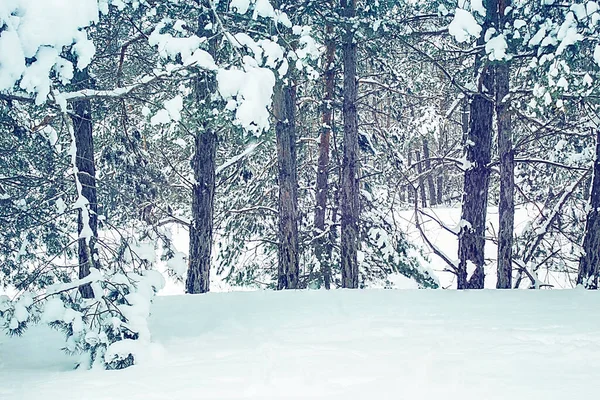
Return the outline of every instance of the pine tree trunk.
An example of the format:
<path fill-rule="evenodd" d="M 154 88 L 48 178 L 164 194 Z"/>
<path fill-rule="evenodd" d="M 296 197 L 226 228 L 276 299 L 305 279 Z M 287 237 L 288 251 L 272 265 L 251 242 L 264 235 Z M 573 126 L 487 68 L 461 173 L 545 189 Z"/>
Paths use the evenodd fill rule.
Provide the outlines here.
<path fill-rule="evenodd" d="M 324 235 L 325 227 L 325 219 L 327 207 L 328 191 L 329 166 L 331 130 L 333 122 L 332 118 L 333 114 L 332 109 L 333 104 L 335 71 L 333 65 L 335 54 L 335 43 L 333 39 L 333 27 L 329 24 L 326 28 L 326 43 L 324 83 L 324 95 L 322 115 L 322 127 L 318 152 L 318 160 L 316 184 L 316 201 L 314 221 L 315 233 L 315 254 L 319 262 L 324 283 L 325 289 L 330 289 L 331 281 L 331 267 L 327 240 L 329 235 Z"/>
<path fill-rule="evenodd" d="M 195 151 L 192 161 L 192 166 L 195 180 L 192 192 L 192 218 L 189 231 L 189 263 L 186 284 L 186 293 L 193 294 L 207 293 L 210 289 L 210 274 L 212 253 L 215 183 L 217 135 L 210 122 L 205 120 L 195 138 Z M 195 94 L 198 104 L 207 99 L 214 90 L 216 85 L 215 78 L 208 75 L 196 80 Z"/>
<path fill-rule="evenodd" d="M 427 208 L 427 201 L 425 188 L 423 174 L 423 165 L 421 161 L 421 157 L 420 152 L 416 149 L 415 155 L 417 166 L 417 171 L 419 176 L 418 179 L 418 189 L 421 201 L 422 208 Z"/>
<path fill-rule="evenodd" d="M 480 94 L 476 94 L 472 100 L 470 108 L 470 118 L 468 138 L 465 148 L 467 160 L 471 165 L 465 172 L 463 201 L 461 219 L 462 226 L 459 235 L 459 267 L 457 273 L 458 290 L 467 288 L 480 289 L 484 287 L 484 262 L 485 228 L 490 169 L 492 133 L 493 107 L 492 101 Z M 482 75 L 482 90 L 491 89 L 494 81 L 493 74 L 493 69 L 489 68 Z M 474 271 L 469 281 L 467 274 L 467 261 L 474 263 Z"/>
<path fill-rule="evenodd" d="M 587 215 L 584 240 L 583 245 L 583 254 L 580 259 L 577 283 L 589 289 L 598 289 L 598 284 L 600 272 L 600 129 L 596 131 L 596 154 L 593 169 L 593 174 L 589 204 L 590 207 Z"/>
<path fill-rule="evenodd" d="M 447 172 L 442 160 L 441 168 L 439 170 L 437 177 L 436 187 L 437 189 L 437 199 L 436 203 L 439 205 L 443 204 L 444 191 L 444 187 L 445 177 Z M 447 146 L 447 128 L 444 124 L 440 133 L 440 137 L 438 141 L 438 150 L 442 155 L 444 150 Z"/>
<path fill-rule="evenodd" d="M 212 250 L 214 197 L 215 189 L 215 165 L 217 137 L 213 129 L 209 127 L 197 134 L 195 140 L 195 154 L 192 162 L 195 182 L 193 188 L 192 211 L 192 219 L 190 227 L 189 260 L 189 265 L 186 283 L 186 293 L 192 294 L 207 293 L 210 289 L 210 274 Z"/>
<path fill-rule="evenodd" d="M 412 205 L 414 205 L 415 200 L 416 192 L 414 185 L 409 183 L 410 184 L 406 185 L 406 190 L 408 202 Z M 409 171 L 407 172 L 411 173 L 412 167 L 412 152 L 409 148 L 408 150 L 407 161 L 408 168 L 409 166 Z"/>
<path fill-rule="evenodd" d="M 511 117 L 509 111 L 509 103 L 504 99 L 509 93 L 509 63 L 501 63 L 496 68 L 496 105 L 498 140 L 498 149 L 500 161 L 500 186 L 499 209 L 498 249 L 497 262 L 497 289 L 512 289 L 512 255 L 514 224 L 514 156 L 512 145 Z M 499 12 L 501 24 L 504 20 L 504 9 L 509 4 L 509 0 L 504 0 L 499 3 L 500 8 Z"/>
<path fill-rule="evenodd" d="M 278 83 L 275 89 L 274 98 L 274 113 L 276 120 L 279 195 L 278 252 L 278 279 L 277 290 L 298 288 L 299 268 L 298 237 L 298 181 L 297 172 L 295 118 L 296 106 L 296 90 L 295 86 Z"/>
<path fill-rule="evenodd" d="M 343 157 L 340 205 L 341 211 L 341 254 L 342 288 L 358 288 L 359 281 L 358 276 L 358 265 L 357 254 L 359 242 L 359 188 L 358 171 L 359 167 L 358 122 L 356 105 L 357 99 L 357 89 L 356 68 L 357 48 L 354 38 L 354 32 L 352 26 L 347 26 L 343 38 L 343 62 L 344 70 L 343 107 L 344 129 L 344 153 Z M 355 16 L 355 0 L 341 0 L 342 13 L 347 21 Z"/>
<path fill-rule="evenodd" d="M 430 157 L 430 153 L 429 149 L 428 140 L 424 138 L 423 141 L 423 154 L 425 166 L 425 170 L 428 172 L 427 179 L 428 189 L 429 193 L 430 205 L 433 206 L 437 204 L 437 199 L 433 173 L 432 168 Z"/>
<path fill-rule="evenodd" d="M 483 289 L 485 276 L 484 267 L 485 229 L 490 172 L 489 165 L 491 160 L 492 132 L 494 105 L 492 100 L 495 77 L 495 68 L 489 65 L 484 65 L 478 78 L 478 93 L 474 95 L 471 101 L 469 113 L 469 127 L 465 149 L 466 157 L 470 165 L 465 172 L 458 255 L 459 263 L 457 274 L 457 289 Z M 484 32 L 497 22 L 498 12 L 498 5 L 497 0 L 484 0 L 486 11 L 486 20 L 483 25 Z M 468 262 L 473 263 L 473 274 L 468 278 Z M 477 68 L 485 56 L 478 56 L 476 61 Z M 484 45 L 484 40 L 483 36 L 478 39 L 478 45 Z"/>
<path fill-rule="evenodd" d="M 80 100 L 73 103 L 73 114 L 71 118 L 73 123 L 76 148 L 76 166 L 78 170 L 78 179 L 81 185 L 81 194 L 88 200 L 89 218 L 88 224 L 93 236 L 88 240 L 83 238 L 78 240 L 79 279 L 84 278 L 90 274 L 90 268 L 99 268 L 98 252 L 96 245 L 98 236 L 97 201 L 97 195 L 93 137 L 92 126 L 92 109 L 90 100 Z M 82 71 L 76 71 L 73 82 L 78 89 L 90 87 L 90 78 L 87 68 Z M 93 298 L 94 294 L 90 284 L 79 287 L 80 294 L 85 298 Z M 84 228 L 83 214 L 81 209 L 78 214 L 78 233 L 80 236 Z"/>

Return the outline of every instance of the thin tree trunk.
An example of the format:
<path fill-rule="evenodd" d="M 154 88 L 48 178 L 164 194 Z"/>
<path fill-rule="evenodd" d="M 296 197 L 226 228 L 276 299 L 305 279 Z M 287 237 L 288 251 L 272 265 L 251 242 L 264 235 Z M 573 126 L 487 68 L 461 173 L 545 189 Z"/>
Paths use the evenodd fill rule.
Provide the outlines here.
<path fill-rule="evenodd" d="M 328 191 L 330 141 L 333 121 L 332 120 L 333 115 L 332 110 L 334 91 L 334 84 L 335 72 L 333 63 L 335 55 L 335 43 L 333 37 L 333 29 L 332 25 L 327 25 L 326 30 L 326 47 L 324 72 L 324 95 L 322 117 L 322 127 L 318 152 L 318 160 L 316 184 L 316 201 L 314 223 L 316 240 L 315 241 L 315 253 L 320 266 L 325 288 L 330 290 L 331 280 L 331 268 L 330 259 L 327 255 L 329 252 L 327 248 L 328 244 L 328 235 L 324 235 L 325 227 L 325 219 L 327 207 Z"/>
<path fill-rule="evenodd" d="M 429 149 L 428 140 L 424 138 L 423 141 L 423 154 L 425 165 L 425 169 L 428 173 L 427 178 L 428 189 L 429 193 L 430 205 L 433 206 L 437 204 L 436 190 L 434 182 L 434 178 L 432 168 L 430 157 L 430 153 Z"/>
<path fill-rule="evenodd" d="M 414 200 L 416 195 L 416 191 L 413 184 L 410 183 L 406 185 L 407 200 L 408 199 L 409 204 L 414 204 Z M 409 168 L 407 168 L 408 173 L 411 173 L 412 168 L 412 152 L 410 148 L 408 151 L 407 163 Z"/>
<path fill-rule="evenodd" d="M 439 168 L 438 172 L 436 185 L 437 189 L 437 199 L 436 203 L 439 205 L 443 204 L 444 186 L 445 176 L 446 172 L 446 168 L 444 168 L 444 164 L 442 160 L 442 168 Z M 447 129 L 446 124 L 444 124 L 440 133 L 440 137 L 438 143 L 438 151 L 442 154 L 447 145 Z"/>
<path fill-rule="evenodd" d="M 358 143 L 358 122 L 356 106 L 357 96 L 356 64 L 357 48 L 354 38 L 354 32 L 352 26 L 347 26 L 343 38 L 344 92 L 343 107 L 344 129 L 344 153 L 342 167 L 342 178 L 340 191 L 341 225 L 341 254 L 342 288 L 359 288 L 357 253 L 359 242 L 359 188 L 358 173 L 359 163 L 358 154 L 359 150 Z M 347 21 L 355 17 L 356 9 L 355 0 L 340 0 L 342 14 Z"/>
<path fill-rule="evenodd" d="M 590 206 L 586 221 L 585 233 L 583 245 L 583 254 L 580 259 L 577 283 L 589 289 L 598 289 L 598 284 L 600 272 L 600 128 L 596 132 L 596 155 L 594 163 L 591 189 L 589 202 Z"/>
<path fill-rule="evenodd" d="M 274 113 L 276 120 L 279 196 L 278 253 L 278 281 L 277 290 L 298 288 L 299 266 L 298 239 L 298 200 L 297 196 L 298 186 L 296 151 L 295 112 L 296 108 L 296 86 L 278 83 L 275 89 L 274 98 Z"/>
<path fill-rule="evenodd" d="M 76 149 L 76 165 L 78 172 L 78 179 L 81 185 L 81 193 L 88 201 L 89 219 L 87 223 L 92 234 L 90 239 L 80 238 L 78 242 L 79 279 L 84 278 L 90 274 L 90 268 L 99 268 L 98 252 L 96 245 L 98 235 L 97 202 L 96 173 L 95 169 L 94 148 L 92 126 L 92 109 L 90 100 L 81 100 L 73 103 L 73 114 L 71 118 L 73 123 Z M 90 88 L 90 78 L 87 68 L 82 71 L 76 71 L 73 82 L 79 88 Z M 94 298 L 92 287 L 88 284 L 78 288 L 83 298 Z M 78 233 L 81 237 L 82 232 L 87 229 L 82 210 L 78 211 Z"/>
<path fill-rule="evenodd" d="M 419 184 L 418 190 L 421 200 L 421 204 L 422 208 L 427 208 L 427 201 L 424 181 L 423 174 L 423 165 L 421 162 L 421 157 L 420 152 L 416 149 L 415 155 L 417 166 L 417 171 L 419 176 L 418 179 L 418 186 Z"/>
<path fill-rule="evenodd" d="M 512 259 L 514 224 L 514 156 L 512 145 L 511 117 L 509 111 L 509 103 L 505 98 L 509 93 L 509 63 L 501 63 L 496 68 L 496 104 L 498 139 L 498 147 L 500 162 L 500 185 L 499 208 L 498 250 L 497 261 L 497 289 L 512 289 Z M 504 9 L 511 2 L 507 0 L 500 0 L 499 5 L 500 21 L 503 25 L 504 17 Z"/>
<path fill-rule="evenodd" d="M 210 274 L 212 254 L 215 184 L 217 135 L 210 121 L 205 120 L 201 129 L 196 133 L 195 142 L 195 151 L 192 161 L 192 165 L 195 181 L 192 192 L 192 218 L 189 231 L 189 264 L 186 282 L 186 293 L 194 294 L 205 293 L 210 290 Z M 216 86 L 215 78 L 209 74 L 205 74 L 197 79 L 195 89 L 196 100 L 200 106 L 213 93 Z"/>

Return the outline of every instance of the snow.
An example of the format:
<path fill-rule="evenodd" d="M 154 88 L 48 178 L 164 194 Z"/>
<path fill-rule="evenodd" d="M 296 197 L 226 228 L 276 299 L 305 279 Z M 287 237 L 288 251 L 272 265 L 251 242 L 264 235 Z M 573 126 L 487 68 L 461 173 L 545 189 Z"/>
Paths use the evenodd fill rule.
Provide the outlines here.
<path fill-rule="evenodd" d="M 167 124 L 173 121 L 177 122 L 181 120 L 181 112 L 183 109 L 183 99 L 181 95 L 178 95 L 173 98 L 164 102 L 163 104 L 164 108 L 158 111 L 150 120 L 151 125 Z"/>
<path fill-rule="evenodd" d="M 275 13 L 274 9 L 268 0 L 256 0 L 254 7 L 253 17 L 255 20 L 258 16 L 266 18 L 275 18 Z"/>
<path fill-rule="evenodd" d="M 472 11 L 476 11 L 478 13 L 482 16 L 484 16 L 486 15 L 486 11 L 484 6 L 483 4 L 483 0 L 471 0 L 471 9 Z"/>
<path fill-rule="evenodd" d="M 268 68 L 256 67 L 251 67 L 247 56 L 245 58 L 247 70 L 235 69 L 220 69 L 217 74 L 218 90 L 222 97 L 226 100 L 236 100 L 236 105 L 235 122 L 248 131 L 258 134 L 269 128 L 269 113 L 268 109 L 271 103 L 275 81 L 275 77 L 272 71 Z"/>
<path fill-rule="evenodd" d="M 286 27 L 287 28 L 292 28 L 292 23 L 287 14 L 283 12 L 279 11 L 275 11 L 275 18 L 276 23 L 280 24 Z"/>
<path fill-rule="evenodd" d="M 573 13 L 568 13 L 566 17 L 557 34 L 557 39 L 560 43 L 556 51 L 557 55 L 561 54 L 567 47 L 575 44 L 583 39 L 582 35 L 578 33 L 577 22 Z M 585 9 L 582 4 L 583 12 L 585 15 Z"/>
<path fill-rule="evenodd" d="M 244 151 L 226 161 L 222 164 L 217 167 L 214 174 L 218 175 L 224 171 L 224 170 L 233 165 L 242 159 L 253 153 L 258 146 L 262 144 L 262 142 L 252 142 L 246 147 Z"/>
<path fill-rule="evenodd" d="M 528 44 L 529 47 L 535 47 L 539 45 L 546 36 L 546 27 L 542 26 L 537 32 L 530 40 Z"/>
<path fill-rule="evenodd" d="M 248 0 L 231 0 L 230 5 L 229 3 L 230 8 L 238 13 L 243 15 L 244 14 L 248 11 L 250 5 L 250 1 Z"/>
<path fill-rule="evenodd" d="M 21 76 L 25 70 L 25 57 L 22 50 L 17 33 L 10 31 L 1 33 L 0 38 L 0 90 L 10 89 Z"/>
<path fill-rule="evenodd" d="M 508 47 L 507 43 L 503 34 L 501 34 L 494 37 L 487 41 L 485 45 L 485 49 L 488 56 L 491 61 L 495 60 L 500 61 L 508 58 L 506 51 Z"/>
<path fill-rule="evenodd" d="M 178 277 L 182 278 L 186 277 L 188 265 L 186 259 L 186 254 L 182 252 L 176 252 L 172 255 L 174 256 L 167 261 L 166 265 L 169 270 L 174 272 Z"/>
<path fill-rule="evenodd" d="M 448 27 L 449 33 L 460 43 L 468 41 L 470 37 L 479 37 L 481 33 L 482 29 L 470 12 L 460 8 L 456 8 L 455 15 L 452 21 Z"/>
<path fill-rule="evenodd" d="M 92 58 L 94 49 L 80 29 L 98 21 L 98 7 L 97 0 L 81 0 L 77 1 L 67 0 L 3 0 L 0 4 L 0 26 L 5 26 L 0 35 L 0 90 L 11 89 L 23 75 L 22 88 L 32 93 L 38 93 L 36 100 L 38 104 L 46 100 L 49 90 L 50 81 L 49 74 L 56 63 L 61 62 L 59 55 L 63 47 L 76 43 L 74 51 L 79 58 L 78 66 L 83 67 Z M 24 58 L 34 58 L 38 61 L 27 67 Z"/>
<path fill-rule="evenodd" d="M 527 22 L 521 19 L 515 19 L 514 22 L 514 27 L 515 29 L 519 29 L 525 27 L 527 24 Z"/>
<path fill-rule="evenodd" d="M 90 64 L 95 53 L 95 46 L 93 42 L 87 38 L 86 32 L 79 31 L 76 36 L 76 42 L 73 47 L 73 51 L 78 58 L 77 63 L 77 69 L 82 70 Z"/>
<path fill-rule="evenodd" d="M 47 301 L 44 307 L 44 311 L 41 318 L 41 322 L 49 323 L 55 321 L 63 321 L 66 310 L 63 301 L 57 297 L 53 297 Z"/>
<path fill-rule="evenodd" d="M 48 78 L 49 71 L 53 69 L 59 58 L 59 52 L 57 49 L 49 47 L 43 47 L 36 53 L 36 61 L 31 64 L 24 72 L 20 83 L 20 87 L 30 93 L 37 93 L 36 98 L 36 105 L 42 104 L 45 101 L 50 92 L 50 81 Z"/>
<path fill-rule="evenodd" d="M 21 0 L 19 1 L 9 1 L 8 8 L 12 2 L 16 6 L 11 16 L 4 21 L 8 23 L 9 30 L 13 29 L 18 33 L 23 50 L 26 57 L 34 57 L 39 49 L 45 46 L 60 48 L 73 42 L 80 27 L 84 27 L 98 20 L 97 0 L 80 0 L 75 2 L 71 0 L 47 0 L 43 1 L 33 0 Z M 58 25 L 55 21 L 61 21 Z"/>
<path fill-rule="evenodd" d="M 167 399 L 343 399 L 488 399 L 591 399 L 596 397 L 600 366 L 600 320 L 593 318 L 600 306 L 600 293 L 579 290 L 559 291 L 490 291 L 374 290 L 338 291 L 248 292 L 162 297 L 155 300 L 150 321 L 154 344 L 145 346 L 124 342 L 111 348 L 111 354 L 135 351 L 140 364 L 122 371 L 73 371 L 73 365 L 79 359 L 60 352 L 63 342 L 61 334 L 42 326 L 30 328 L 22 338 L 0 336 L 0 398 L 12 400 L 40 399 L 87 400 L 124 399 L 132 400 Z"/>

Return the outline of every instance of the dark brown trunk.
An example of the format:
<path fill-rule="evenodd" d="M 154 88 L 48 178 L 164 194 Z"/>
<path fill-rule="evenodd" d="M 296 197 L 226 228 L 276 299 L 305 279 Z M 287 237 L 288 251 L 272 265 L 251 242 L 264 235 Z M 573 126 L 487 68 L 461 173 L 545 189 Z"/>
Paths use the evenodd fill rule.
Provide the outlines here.
<path fill-rule="evenodd" d="M 484 267 L 485 229 L 490 171 L 489 164 L 491 160 L 492 132 L 494 105 L 492 100 L 495 68 L 488 65 L 484 65 L 479 76 L 478 93 L 474 95 L 471 101 L 469 113 L 469 129 L 465 146 L 466 159 L 470 164 L 465 172 L 458 255 L 459 263 L 457 274 L 457 289 L 483 289 L 485 276 Z M 483 26 L 484 31 L 491 26 L 497 17 L 497 0 L 485 0 L 487 19 Z M 468 262 L 472 262 L 473 274 L 468 278 Z M 476 67 L 480 66 L 485 57 L 481 57 L 476 60 Z M 485 42 L 481 36 L 478 41 L 480 45 Z"/>
<path fill-rule="evenodd" d="M 342 288 L 359 288 L 357 253 L 359 244 L 359 186 L 358 171 L 359 167 L 358 124 L 356 105 L 357 97 L 356 62 L 357 47 L 355 42 L 353 27 L 348 25 L 343 36 L 344 97 L 343 102 L 344 136 L 344 151 L 342 166 L 342 176 L 340 192 L 341 226 L 341 254 Z M 342 14 L 346 21 L 355 17 L 356 9 L 355 0 L 340 0 Z"/>
<path fill-rule="evenodd" d="M 331 131 L 333 122 L 332 118 L 333 114 L 332 106 L 334 93 L 334 86 L 335 72 L 333 63 L 335 55 L 335 43 L 333 37 L 333 27 L 329 24 L 326 28 L 326 45 L 324 73 L 324 99 L 322 105 L 322 127 L 318 152 L 318 160 L 316 184 L 316 201 L 314 221 L 315 233 L 315 254 L 320 266 L 325 288 L 330 290 L 331 280 L 331 267 L 328 246 L 332 246 L 327 240 L 329 235 L 325 235 L 325 218 L 327 209 L 330 147 Z"/>
<path fill-rule="evenodd" d="M 296 104 L 296 86 L 278 83 L 275 89 L 274 98 L 274 113 L 276 120 L 279 195 L 278 252 L 278 279 L 277 290 L 298 288 L 299 266 L 298 239 L 298 206 L 297 202 L 298 182 L 297 172 L 295 118 Z"/>
<path fill-rule="evenodd" d="M 210 122 L 205 120 L 195 138 L 195 151 L 192 161 L 192 166 L 195 180 L 192 191 L 192 218 L 189 230 L 189 263 L 186 284 L 186 293 L 192 294 L 207 293 L 210 289 L 210 275 L 213 239 L 213 229 L 216 161 L 217 135 Z M 201 106 L 215 89 L 216 83 L 215 78 L 211 75 L 205 74 L 196 80 L 195 92 L 196 102 Z"/>
<path fill-rule="evenodd" d="M 596 130 L 596 154 L 593 169 L 593 175 L 589 202 L 590 208 L 587 215 L 584 240 L 583 245 L 583 254 L 580 259 L 577 283 L 589 289 L 598 289 L 598 284 L 600 272 L 600 130 Z"/>
<path fill-rule="evenodd" d="M 461 218 L 462 225 L 459 236 L 459 252 L 458 289 L 475 288 L 483 288 L 484 278 L 484 264 L 485 226 L 489 180 L 489 166 L 491 150 L 493 103 L 481 95 L 475 95 L 471 104 L 471 111 L 469 139 L 465 149 L 468 161 L 471 165 L 465 172 L 463 202 Z M 471 277 L 467 282 L 467 261 L 474 263 L 474 271 Z M 484 78 L 488 82 L 491 88 L 492 79 Z"/>
<path fill-rule="evenodd" d="M 480 94 L 476 94 L 471 102 L 470 113 L 470 124 L 467 143 L 465 149 L 467 160 L 470 164 L 469 168 L 465 171 L 463 201 L 461 219 L 461 228 L 459 236 L 459 250 L 458 289 L 464 289 L 469 288 L 480 289 L 484 287 L 484 261 L 485 227 L 489 181 L 489 166 L 491 154 L 493 103 L 487 98 Z M 482 78 L 484 88 L 491 88 L 493 83 L 493 75 L 492 70 L 488 69 Z M 467 261 L 474 263 L 474 271 L 471 277 L 467 282 Z"/>
<path fill-rule="evenodd" d="M 213 219 L 215 184 L 215 163 L 217 138 L 213 129 L 209 127 L 196 135 L 195 142 L 195 154 L 192 162 L 195 182 L 193 188 L 192 211 L 192 219 L 190 227 L 189 265 L 186 283 L 186 293 L 194 294 L 205 293 L 210 290 L 210 274 L 213 237 Z"/>
<path fill-rule="evenodd" d="M 91 239 L 82 238 L 78 240 L 79 279 L 84 278 L 90 274 L 90 267 L 99 269 L 98 252 L 96 245 L 98 235 L 97 230 L 98 226 L 97 211 L 97 192 L 95 174 L 94 148 L 92 126 L 92 109 L 90 100 L 80 100 L 73 103 L 73 113 L 72 117 L 76 149 L 76 163 L 78 180 L 81 185 L 81 195 L 89 201 L 88 210 L 89 219 L 87 223 L 92 233 Z M 89 88 L 91 83 L 87 68 L 82 71 L 76 71 L 73 81 L 77 88 Z M 94 294 L 90 284 L 78 288 L 83 298 L 93 298 Z M 78 216 L 78 233 L 80 237 L 85 227 L 84 212 L 79 209 Z"/>
<path fill-rule="evenodd" d="M 496 68 L 496 101 L 498 148 L 500 163 L 499 223 L 498 238 L 497 273 L 497 289 L 512 289 L 512 255 L 514 223 L 514 155 L 512 145 L 511 119 L 508 99 L 504 99 L 509 93 L 509 63 L 501 63 Z M 504 23 L 504 8 L 509 4 L 509 0 L 500 1 L 499 17 L 500 23 Z"/>
<path fill-rule="evenodd" d="M 423 138 L 423 154 L 425 166 L 425 170 L 427 173 L 427 182 L 429 194 L 430 205 L 433 206 L 437 204 L 436 187 L 435 189 L 434 179 L 430 157 L 430 153 L 429 149 L 428 140 Z"/>
<path fill-rule="evenodd" d="M 192 167 L 195 181 L 192 190 L 192 218 L 189 230 L 189 262 L 186 283 L 186 293 L 193 294 L 206 293 L 210 291 L 210 273 L 212 262 L 214 207 L 216 168 L 216 153 L 218 137 L 212 122 L 207 119 L 196 118 L 199 129 L 195 136 L 195 150 L 192 160 Z M 200 109 L 206 106 L 215 90 L 217 85 L 216 78 L 210 73 L 199 74 L 194 83 L 194 94 L 196 103 Z M 207 35 L 210 31 L 204 31 L 205 22 L 200 18 L 198 22 L 198 35 Z M 212 39 L 209 43 L 209 50 L 213 57 L 216 55 L 216 41 Z"/>

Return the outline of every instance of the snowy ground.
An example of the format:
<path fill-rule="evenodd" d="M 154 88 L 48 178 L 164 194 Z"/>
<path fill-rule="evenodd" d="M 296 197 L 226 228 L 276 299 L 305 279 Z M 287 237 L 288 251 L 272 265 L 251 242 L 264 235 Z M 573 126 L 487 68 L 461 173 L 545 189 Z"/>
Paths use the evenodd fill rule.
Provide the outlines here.
<path fill-rule="evenodd" d="M 45 327 L 32 328 L 23 338 L 8 338 L 0 335 L 0 400 L 59 399 L 63 400 L 240 399 L 471 399 L 598 399 L 600 371 L 600 293 L 576 290 L 558 291 L 380 291 L 376 290 L 348 291 L 330 291 L 218 293 L 198 296 L 167 296 L 156 299 L 151 324 L 155 344 L 144 363 L 123 371 L 72 371 L 74 359 L 61 354 L 61 336 Z"/>

